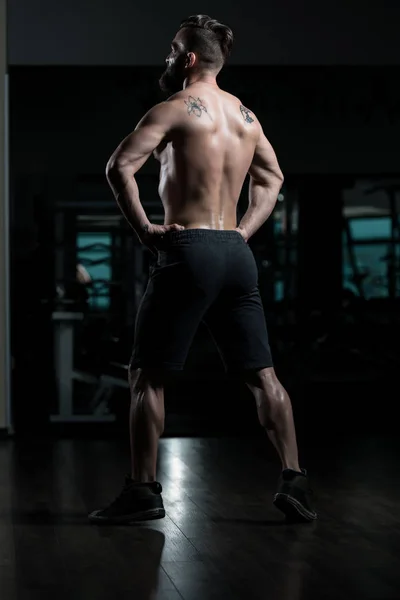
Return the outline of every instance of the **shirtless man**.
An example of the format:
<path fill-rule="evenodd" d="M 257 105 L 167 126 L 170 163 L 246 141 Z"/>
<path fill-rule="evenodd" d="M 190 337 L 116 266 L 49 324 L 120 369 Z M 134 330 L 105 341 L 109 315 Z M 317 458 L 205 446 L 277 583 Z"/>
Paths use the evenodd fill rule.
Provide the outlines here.
<path fill-rule="evenodd" d="M 121 493 L 107 508 L 90 513 L 89 520 L 99 523 L 124 523 L 165 517 L 161 483 L 156 481 L 158 442 L 164 427 L 163 375 L 166 370 L 182 370 L 195 333 L 201 321 L 206 323 L 219 349 L 227 371 L 243 378 L 255 397 L 259 419 L 280 457 L 282 469 L 273 503 L 290 519 L 309 521 L 318 518 L 310 500 L 311 491 L 306 471 L 299 467 L 297 445 L 291 403 L 287 393 L 276 377 L 271 356 L 262 304 L 258 289 L 258 275 L 255 260 L 247 242 L 271 214 L 284 180 L 273 149 L 268 141 L 256 116 L 235 97 L 219 88 L 216 78 L 231 50 L 234 35 L 228 27 L 205 15 L 195 15 L 183 21 L 172 43 L 166 69 L 160 80 L 161 88 L 171 95 L 167 101 L 155 106 L 144 116 L 135 129 L 118 147 L 108 162 L 107 177 L 120 209 L 140 239 L 157 257 L 136 320 L 134 348 L 129 373 L 131 392 L 130 427 L 131 469 Z M 141 204 L 135 175 L 152 153 L 161 162 L 159 192 L 165 211 L 164 226 L 151 224 Z M 249 203 L 247 211 L 238 226 L 236 208 L 247 172 L 250 176 Z"/>

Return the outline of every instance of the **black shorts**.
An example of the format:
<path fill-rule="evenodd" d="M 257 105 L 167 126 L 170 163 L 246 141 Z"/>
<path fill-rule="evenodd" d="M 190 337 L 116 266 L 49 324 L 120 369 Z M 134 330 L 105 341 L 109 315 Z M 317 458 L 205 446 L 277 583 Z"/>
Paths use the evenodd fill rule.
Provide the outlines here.
<path fill-rule="evenodd" d="M 151 268 L 147 288 L 141 301 L 136 319 L 134 346 L 131 362 L 131 368 L 146 368 L 166 370 L 182 370 L 195 334 L 200 323 L 205 322 L 217 346 L 227 372 L 236 374 L 240 371 L 257 370 L 272 366 L 272 361 L 264 313 L 258 287 L 258 270 L 252 251 L 239 233 L 233 230 L 225 231 L 201 229 L 189 229 L 178 232 L 168 232 L 158 244 L 159 253 L 157 262 Z"/>

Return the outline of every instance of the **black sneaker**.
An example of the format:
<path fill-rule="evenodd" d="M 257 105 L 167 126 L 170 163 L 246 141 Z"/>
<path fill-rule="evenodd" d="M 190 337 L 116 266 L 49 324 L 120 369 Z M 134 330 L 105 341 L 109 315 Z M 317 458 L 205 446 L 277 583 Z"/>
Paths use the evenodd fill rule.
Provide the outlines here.
<path fill-rule="evenodd" d="M 278 485 L 278 490 L 274 497 L 273 504 L 286 515 L 287 519 L 293 522 L 304 521 L 309 522 L 317 519 L 317 514 L 312 506 L 311 501 L 312 492 L 307 475 L 307 471 L 301 468 L 301 473 L 290 469 L 284 469 L 281 474 Z"/>
<path fill-rule="evenodd" d="M 132 522 L 159 519 L 165 517 L 165 512 L 161 494 L 162 490 L 160 482 L 140 483 L 133 481 L 130 476 L 126 476 L 124 488 L 117 498 L 105 509 L 93 511 L 88 517 L 91 522 L 109 524 L 128 524 Z"/>

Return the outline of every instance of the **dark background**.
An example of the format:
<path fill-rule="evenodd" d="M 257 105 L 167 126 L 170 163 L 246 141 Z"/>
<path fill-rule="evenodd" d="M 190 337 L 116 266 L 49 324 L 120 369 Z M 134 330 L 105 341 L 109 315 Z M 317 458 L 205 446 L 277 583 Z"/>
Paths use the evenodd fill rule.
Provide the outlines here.
<path fill-rule="evenodd" d="M 377 407 L 382 400 L 393 407 L 400 356 L 397 348 L 400 245 L 397 188 L 400 184 L 398 144 L 400 124 L 400 45 L 395 34 L 399 10 L 394 3 L 328 2 L 268 4 L 268 8 L 237 4 L 201 8 L 232 26 L 236 37 L 235 53 L 218 82 L 256 112 L 278 156 L 286 180 L 273 216 L 250 241 L 259 267 L 259 280 L 278 373 L 292 396 L 299 431 L 379 429 L 386 432 L 396 425 Z M 186 5 L 151 4 L 148 8 L 126 1 L 110 3 L 70 2 L 63 4 L 26 1 L 9 3 L 9 51 L 12 283 L 13 414 L 16 433 L 83 430 L 119 435 L 127 429 L 128 392 L 124 387 L 137 304 L 146 282 L 149 259 L 120 216 L 104 176 L 105 164 L 118 143 L 134 128 L 144 112 L 160 99 L 157 81 L 179 20 L 196 11 Z M 166 386 L 167 434 L 258 431 L 253 402 L 245 388 L 226 379 L 218 356 L 206 332 L 200 328 L 183 373 L 171 377 Z M 67 360 L 57 355 L 55 312 L 82 313 L 74 328 L 74 370 L 81 375 L 60 383 L 59 365 Z M 161 203 L 157 196 L 157 164 L 150 159 L 137 176 L 143 204 L 154 223 L 162 220 Z M 68 419 L 53 419 L 64 386 L 71 386 L 74 414 Z M 106 410 L 116 421 L 94 418 L 93 399 L 107 378 Z M 76 282 L 76 263 L 83 263 L 93 278 L 86 290 Z M 247 181 L 239 205 L 239 215 L 246 210 Z M 85 252 L 78 249 L 84 235 Z"/>
<path fill-rule="evenodd" d="M 206 1 L 196 6 L 183 1 L 138 3 L 130 0 L 95 0 L 70 0 L 56 3 L 51 0 L 10 0 L 8 10 L 9 61 L 11 65 L 138 65 L 153 66 L 158 65 L 169 49 L 169 44 L 181 20 L 187 16 L 201 12 L 227 23 L 234 31 L 236 42 L 231 61 L 233 65 L 397 65 L 400 60 L 400 49 L 398 41 L 399 4 L 391 0 L 365 2 L 361 0 L 305 0 L 301 3 L 296 0 L 260 2 L 218 1 Z"/>

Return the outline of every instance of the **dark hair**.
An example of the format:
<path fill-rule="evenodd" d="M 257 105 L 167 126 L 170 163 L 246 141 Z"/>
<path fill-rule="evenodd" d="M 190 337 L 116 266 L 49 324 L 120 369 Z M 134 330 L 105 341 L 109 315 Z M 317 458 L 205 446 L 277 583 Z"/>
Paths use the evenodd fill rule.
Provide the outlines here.
<path fill-rule="evenodd" d="M 207 15 L 193 15 L 182 21 L 179 29 L 187 29 L 185 37 L 185 47 L 186 51 L 196 53 L 199 58 L 200 65 L 207 68 L 222 68 L 231 51 L 233 43 L 233 35 L 232 31 L 229 27 L 218 22 Z"/>

